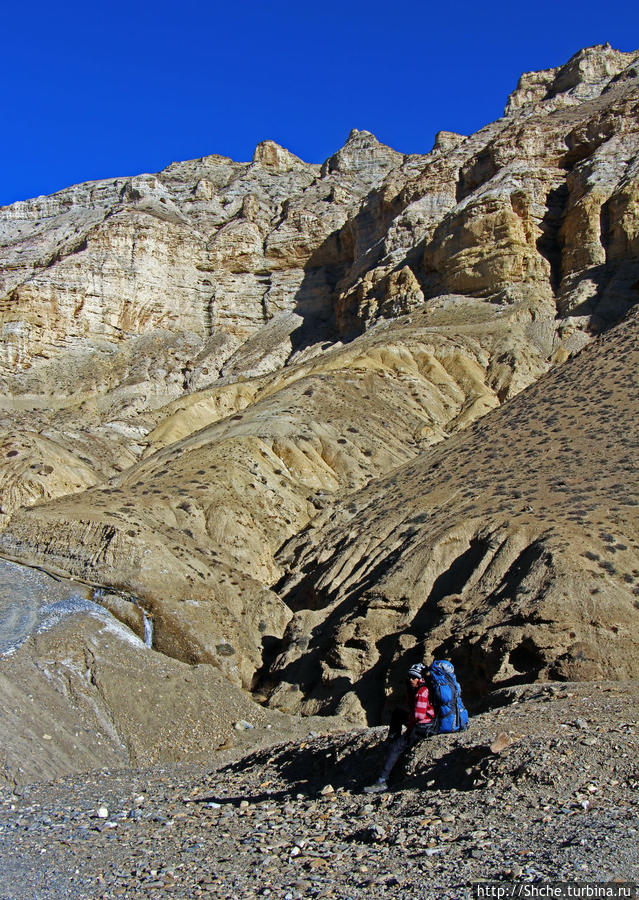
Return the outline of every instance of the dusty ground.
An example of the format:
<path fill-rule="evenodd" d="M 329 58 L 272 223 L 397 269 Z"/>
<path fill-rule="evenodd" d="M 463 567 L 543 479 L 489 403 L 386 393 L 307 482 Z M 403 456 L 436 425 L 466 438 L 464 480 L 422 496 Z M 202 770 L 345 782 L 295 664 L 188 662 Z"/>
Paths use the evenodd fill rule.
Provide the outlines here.
<path fill-rule="evenodd" d="M 146 770 L 102 771 L 29 786 L 0 794 L 1 893 L 3 898 L 226 897 L 471 897 L 474 884 L 495 880 L 517 885 L 563 882 L 639 881 L 637 838 L 639 823 L 639 683 L 529 685 L 499 692 L 490 698 L 492 707 L 476 714 L 464 735 L 437 737 L 420 745 L 385 794 L 368 796 L 361 789 L 375 776 L 384 755 L 385 728 L 292 739 L 238 758 L 238 751 L 219 752 L 205 766 L 164 766 Z"/>

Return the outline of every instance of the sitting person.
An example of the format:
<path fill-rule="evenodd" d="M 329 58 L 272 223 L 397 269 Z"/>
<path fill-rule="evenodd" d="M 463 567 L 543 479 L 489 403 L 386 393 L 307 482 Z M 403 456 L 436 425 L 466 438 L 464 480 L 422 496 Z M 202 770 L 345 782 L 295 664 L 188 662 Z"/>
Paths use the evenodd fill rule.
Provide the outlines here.
<path fill-rule="evenodd" d="M 382 792 L 388 789 L 388 779 L 393 768 L 401 756 L 420 739 L 438 733 L 438 724 L 437 717 L 424 676 L 425 667 L 418 663 L 410 668 L 407 675 L 408 716 L 398 717 L 395 713 L 392 718 L 390 735 L 391 743 L 379 780 L 364 789 L 366 793 Z M 406 731 L 402 732 L 401 718 L 405 719 Z"/>

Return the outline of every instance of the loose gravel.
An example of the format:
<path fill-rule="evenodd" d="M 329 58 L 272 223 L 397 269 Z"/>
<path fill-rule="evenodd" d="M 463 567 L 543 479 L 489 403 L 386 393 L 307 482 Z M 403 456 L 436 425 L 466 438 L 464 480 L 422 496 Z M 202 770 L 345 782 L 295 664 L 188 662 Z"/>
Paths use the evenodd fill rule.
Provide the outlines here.
<path fill-rule="evenodd" d="M 440 736 L 421 743 L 392 779 L 388 793 L 367 796 L 362 789 L 376 777 L 385 752 L 386 728 L 362 729 L 285 741 L 238 758 L 222 753 L 208 767 L 166 766 L 149 770 L 103 771 L 3 791 L 0 795 L 0 894 L 3 900 L 65 898 L 269 897 L 296 900 L 304 898 L 458 898 L 475 896 L 475 885 L 496 881 L 512 884 L 559 882 L 639 882 L 639 684 L 535 685 L 499 692 L 462 735 Z"/>

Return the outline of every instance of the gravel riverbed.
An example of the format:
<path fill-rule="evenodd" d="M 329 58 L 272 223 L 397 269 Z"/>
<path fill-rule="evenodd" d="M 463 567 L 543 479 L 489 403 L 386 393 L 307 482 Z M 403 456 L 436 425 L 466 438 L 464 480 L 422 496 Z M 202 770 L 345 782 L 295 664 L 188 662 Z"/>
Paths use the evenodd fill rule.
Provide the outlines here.
<path fill-rule="evenodd" d="M 639 882 L 639 771 L 638 740 L 639 684 L 612 684 L 533 685 L 500 692 L 462 735 L 441 736 L 422 742 L 394 776 L 388 793 L 365 795 L 362 787 L 374 780 L 385 752 L 386 728 L 360 729 L 285 741 L 241 756 L 232 750 L 217 754 L 208 766 L 171 765 L 148 770 L 102 771 L 4 790 L 0 795 L 0 895 L 4 900 L 61 898 L 274 897 L 290 900 L 311 897 L 360 898 L 474 897 L 477 885 L 497 881 L 510 885 L 556 882 Z"/>

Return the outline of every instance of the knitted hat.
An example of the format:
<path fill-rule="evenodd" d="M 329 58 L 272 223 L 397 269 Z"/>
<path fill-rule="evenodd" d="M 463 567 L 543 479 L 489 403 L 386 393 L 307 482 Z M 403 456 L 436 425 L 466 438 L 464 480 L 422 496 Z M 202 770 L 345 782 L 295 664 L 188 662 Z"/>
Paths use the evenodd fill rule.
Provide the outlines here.
<path fill-rule="evenodd" d="M 423 664 L 418 663 L 411 666 L 407 674 L 407 678 L 418 678 L 423 681 L 424 675 L 424 668 L 425 668 Z"/>

